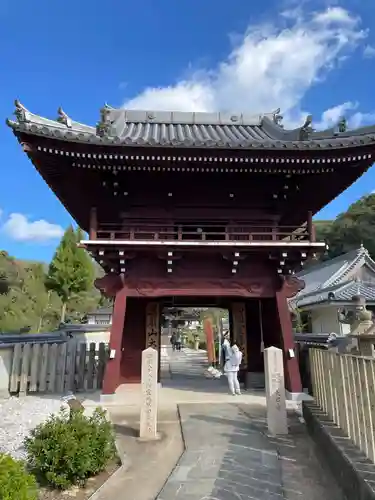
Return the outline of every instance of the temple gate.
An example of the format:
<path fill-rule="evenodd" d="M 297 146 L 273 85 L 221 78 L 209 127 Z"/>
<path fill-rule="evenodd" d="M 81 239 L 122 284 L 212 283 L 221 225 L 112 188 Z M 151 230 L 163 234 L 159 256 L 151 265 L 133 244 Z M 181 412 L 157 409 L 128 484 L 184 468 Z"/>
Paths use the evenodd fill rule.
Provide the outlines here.
<path fill-rule="evenodd" d="M 96 286 L 106 295 L 115 298 L 110 341 L 111 357 L 106 369 L 103 394 L 113 394 L 121 383 L 139 382 L 141 371 L 141 351 L 150 345 L 160 349 L 160 316 L 163 303 L 176 299 L 194 306 L 209 300 L 229 309 L 232 332 L 244 355 L 243 377 L 249 387 L 264 374 L 263 350 L 272 344 L 283 349 L 286 387 L 293 394 L 301 391 L 300 375 L 294 352 L 294 341 L 288 301 L 305 285 L 293 276 L 306 261 L 325 249 L 325 244 L 316 241 L 312 216 L 356 180 L 372 165 L 375 146 L 375 128 L 370 127 L 348 132 L 342 119 L 339 127 L 315 133 L 309 116 L 305 124 L 294 130 L 283 129 L 279 111 L 253 116 L 247 114 L 137 111 L 103 107 L 98 125 L 94 127 L 75 122 L 60 107 L 56 120 L 45 119 L 30 112 L 16 100 L 15 119 L 7 122 L 36 168 L 88 237 L 80 243 L 104 269 L 106 276 L 96 281 Z"/>

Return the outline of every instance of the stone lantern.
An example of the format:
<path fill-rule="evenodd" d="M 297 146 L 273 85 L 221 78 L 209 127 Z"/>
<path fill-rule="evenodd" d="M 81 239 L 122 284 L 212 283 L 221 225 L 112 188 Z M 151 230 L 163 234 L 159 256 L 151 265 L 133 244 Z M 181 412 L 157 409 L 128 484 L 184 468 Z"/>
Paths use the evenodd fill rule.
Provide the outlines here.
<path fill-rule="evenodd" d="M 348 335 L 352 340 L 351 344 L 346 351 L 359 355 L 369 357 L 375 357 L 375 329 L 372 312 L 366 309 L 366 301 L 364 297 L 360 295 L 356 295 L 352 297 L 352 303 L 348 310 L 339 314 L 339 320 L 342 322 L 350 325 L 350 334 Z"/>

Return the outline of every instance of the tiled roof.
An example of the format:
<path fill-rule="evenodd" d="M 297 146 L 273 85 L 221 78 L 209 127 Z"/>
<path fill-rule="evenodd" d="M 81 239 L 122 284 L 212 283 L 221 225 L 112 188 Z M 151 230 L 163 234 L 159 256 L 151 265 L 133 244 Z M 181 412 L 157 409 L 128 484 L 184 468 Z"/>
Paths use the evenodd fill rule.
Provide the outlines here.
<path fill-rule="evenodd" d="M 365 248 L 361 246 L 359 249 L 352 251 L 330 260 L 316 265 L 305 271 L 299 272 L 298 277 L 305 282 L 305 288 L 292 299 L 291 304 L 301 307 L 329 301 L 350 301 L 353 295 L 359 294 L 364 296 L 368 301 L 375 301 L 375 288 L 373 284 L 362 281 L 356 276 L 356 272 L 365 264 L 373 270 L 375 276 L 375 263 L 371 258 Z"/>
<path fill-rule="evenodd" d="M 375 302 L 375 288 L 374 284 L 356 280 L 352 280 L 348 282 L 337 286 L 319 290 L 315 293 L 300 297 L 297 296 L 294 300 L 294 303 L 300 308 L 326 302 L 351 302 L 353 295 L 360 295 L 364 297 L 367 302 Z"/>
<path fill-rule="evenodd" d="M 360 295 L 364 297 L 368 301 L 375 301 L 375 288 L 374 284 L 357 281 L 352 281 L 346 285 L 344 285 L 335 292 L 335 300 L 344 301 L 350 301 L 354 295 Z"/>
<path fill-rule="evenodd" d="M 102 307 L 95 310 L 91 312 L 87 314 L 91 316 L 96 315 L 112 315 L 113 313 L 113 307 Z"/>
<path fill-rule="evenodd" d="M 364 127 L 355 131 L 338 132 L 335 128 L 319 132 L 313 132 L 309 119 L 303 126 L 293 130 L 285 130 L 280 124 L 281 117 L 277 112 L 259 115 L 224 113 L 215 113 L 143 111 L 116 109 L 107 106 L 101 110 L 101 121 L 94 127 L 75 122 L 59 108 L 57 120 L 46 119 L 30 112 L 16 100 L 16 120 L 7 120 L 7 124 L 15 131 L 76 142 L 84 142 L 96 144 L 161 147 L 245 149 L 291 149 L 300 150 L 318 148 L 343 148 L 351 146 L 358 146 L 375 143 L 375 127 Z"/>

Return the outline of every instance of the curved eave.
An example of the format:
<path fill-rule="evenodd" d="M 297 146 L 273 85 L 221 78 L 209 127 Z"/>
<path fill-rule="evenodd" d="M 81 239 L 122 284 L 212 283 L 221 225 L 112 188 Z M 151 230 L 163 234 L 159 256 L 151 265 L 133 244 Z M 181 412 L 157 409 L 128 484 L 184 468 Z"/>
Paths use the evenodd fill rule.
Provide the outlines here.
<path fill-rule="evenodd" d="M 206 139 L 193 137 L 188 140 L 180 141 L 176 138 L 162 142 L 145 139 L 139 134 L 134 137 L 102 137 L 97 134 L 95 128 L 73 122 L 69 128 L 62 123 L 40 118 L 38 122 L 30 121 L 22 122 L 7 120 L 7 125 L 13 129 L 15 135 L 24 134 L 67 142 L 101 146 L 114 146 L 150 148 L 212 149 L 231 150 L 255 150 L 294 151 L 298 152 L 339 150 L 351 148 L 361 148 L 375 145 L 375 127 L 368 127 L 351 132 L 341 133 L 332 137 L 324 137 L 324 133 L 313 133 L 310 139 L 305 141 L 295 140 L 281 140 L 271 139 L 231 141 L 231 140 L 215 140 L 211 137 Z"/>

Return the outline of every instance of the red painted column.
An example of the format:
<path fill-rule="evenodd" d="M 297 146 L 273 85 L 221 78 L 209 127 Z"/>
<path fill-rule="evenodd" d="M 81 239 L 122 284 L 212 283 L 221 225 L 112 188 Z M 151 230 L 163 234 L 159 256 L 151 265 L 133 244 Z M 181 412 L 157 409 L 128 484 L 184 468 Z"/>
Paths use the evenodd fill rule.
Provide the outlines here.
<path fill-rule="evenodd" d="M 122 350 L 122 341 L 126 309 L 127 296 L 124 289 L 117 292 L 115 299 L 112 321 L 109 346 L 110 350 L 115 350 L 115 355 L 114 359 L 109 359 L 107 363 L 104 376 L 102 394 L 109 395 L 114 394 L 117 388 L 120 384 L 120 374 Z"/>
<path fill-rule="evenodd" d="M 208 360 L 209 364 L 211 364 L 215 363 L 216 359 L 215 358 L 215 352 L 214 339 L 212 323 L 210 319 L 206 318 L 203 323 L 206 340 L 206 344 Z"/>
<path fill-rule="evenodd" d="M 276 301 L 279 318 L 282 337 L 282 345 L 284 356 L 285 379 L 286 389 L 290 392 L 297 393 L 302 392 L 302 386 L 297 357 L 290 358 L 288 351 L 291 349 L 295 350 L 294 338 L 291 318 L 286 295 L 283 289 L 282 289 L 276 293 Z"/>

